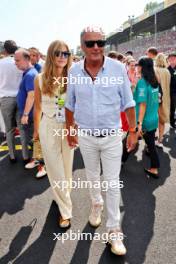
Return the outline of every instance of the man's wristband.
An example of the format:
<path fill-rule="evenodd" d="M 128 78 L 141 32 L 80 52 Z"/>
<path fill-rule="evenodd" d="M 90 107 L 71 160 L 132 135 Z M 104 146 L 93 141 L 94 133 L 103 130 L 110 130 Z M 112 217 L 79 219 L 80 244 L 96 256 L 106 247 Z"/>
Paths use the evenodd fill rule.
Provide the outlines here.
<path fill-rule="evenodd" d="M 129 130 L 128 131 L 132 133 L 134 133 L 138 132 L 138 128 L 136 127 L 132 127 L 134 128 L 129 128 Z"/>

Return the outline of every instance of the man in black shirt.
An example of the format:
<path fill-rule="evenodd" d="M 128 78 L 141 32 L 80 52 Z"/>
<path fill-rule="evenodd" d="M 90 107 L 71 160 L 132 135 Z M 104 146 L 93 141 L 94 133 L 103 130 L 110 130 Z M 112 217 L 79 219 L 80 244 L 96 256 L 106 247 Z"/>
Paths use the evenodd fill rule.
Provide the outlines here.
<path fill-rule="evenodd" d="M 175 118 L 176 102 L 176 53 L 171 53 L 170 55 L 169 53 L 168 59 L 169 65 L 168 70 L 169 70 L 171 75 L 170 92 L 171 99 L 170 112 L 170 125 L 174 128 L 176 128 L 176 124 L 175 123 L 176 119 Z"/>

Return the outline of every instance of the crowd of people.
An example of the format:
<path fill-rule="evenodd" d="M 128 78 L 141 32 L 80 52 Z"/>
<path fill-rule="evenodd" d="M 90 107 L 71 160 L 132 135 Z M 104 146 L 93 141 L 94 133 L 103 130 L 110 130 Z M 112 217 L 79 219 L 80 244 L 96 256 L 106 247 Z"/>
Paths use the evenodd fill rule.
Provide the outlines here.
<path fill-rule="evenodd" d="M 166 30 L 161 32 L 157 32 L 157 33 L 155 36 L 154 34 L 147 36 L 144 35 L 138 36 L 135 38 L 127 42 L 119 44 L 118 46 L 118 50 L 120 53 L 124 53 L 128 50 L 133 50 L 133 53 L 136 58 L 138 58 L 144 54 L 147 48 L 153 46 L 155 42 L 156 44 L 157 42 L 157 48 L 158 50 L 163 52 L 167 55 L 170 53 L 175 51 L 176 31 L 175 29 L 169 29 L 171 30 Z"/>
<path fill-rule="evenodd" d="M 47 174 L 53 193 L 53 198 L 57 204 L 61 215 L 58 221 L 60 228 L 67 228 L 71 225 L 72 212 L 71 189 L 74 148 L 79 147 L 84 161 L 87 180 L 94 186 L 94 182 L 100 182 L 101 165 L 102 165 L 103 175 L 108 184 L 106 195 L 107 220 L 106 225 L 109 236 L 108 242 L 111 246 L 111 251 L 117 255 L 126 255 L 126 249 L 122 239 L 123 233 L 120 226 L 120 205 L 119 174 L 127 159 L 132 154 L 141 138 L 145 141 L 147 154 L 150 158 L 151 164 L 149 168 L 144 168 L 146 175 L 155 179 L 159 178 L 159 171 L 160 163 L 157 151 L 157 147 L 163 148 L 162 142 L 165 131 L 165 124 L 170 123 L 171 128 L 176 128 L 175 112 L 176 104 L 176 53 L 171 53 L 166 57 L 164 53 L 159 53 L 155 47 L 148 48 L 145 56 L 138 59 L 134 58 L 132 51 L 128 51 L 124 54 L 119 54 L 115 51 L 111 51 L 106 57 L 104 53 L 106 42 L 105 36 L 101 28 L 86 27 L 80 34 L 81 47 L 84 53 L 84 58 L 73 57 L 67 44 L 60 40 L 53 41 L 48 48 L 46 58 L 41 58 L 39 50 L 33 47 L 28 49 L 18 48 L 14 41 L 8 39 L 4 44 L 4 56 L 0 61 L 0 108 L 4 121 L 6 138 L 9 149 L 9 160 L 12 164 L 17 162 L 15 150 L 15 132 L 18 127 L 22 148 L 22 156 L 25 168 L 30 170 L 38 165 L 39 169 L 36 177 L 41 178 Z M 101 219 L 104 203 L 100 188 L 92 187 L 90 191 L 91 207 L 89 219 L 90 225 L 96 228 L 101 224 Z M 64 189 L 60 188 L 53 188 L 53 182 L 68 182 Z M 32 158 L 29 151 L 29 144 L 33 149 Z"/>

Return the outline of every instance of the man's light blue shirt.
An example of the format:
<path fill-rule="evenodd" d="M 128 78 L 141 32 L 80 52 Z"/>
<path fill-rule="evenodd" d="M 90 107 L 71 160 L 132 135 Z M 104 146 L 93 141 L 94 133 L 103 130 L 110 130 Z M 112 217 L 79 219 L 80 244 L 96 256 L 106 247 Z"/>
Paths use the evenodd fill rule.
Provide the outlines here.
<path fill-rule="evenodd" d="M 69 72 L 68 78 L 67 95 L 66 103 L 65 107 L 74 113 L 74 118 L 77 125 L 82 129 L 116 129 L 121 128 L 120 112 L 128 108 L 135 106 L 135 102 L 133 99 L 130 82 L 124 65 L 116 60 L 106 57 L 104 57 L 104 63 L 102 67 L 96 77 L 96 80 L 93 81 L 92 79 L 85 69 L 84 66 L 85 61 L 83 60 L 77 63 L 73 64 Z"/>

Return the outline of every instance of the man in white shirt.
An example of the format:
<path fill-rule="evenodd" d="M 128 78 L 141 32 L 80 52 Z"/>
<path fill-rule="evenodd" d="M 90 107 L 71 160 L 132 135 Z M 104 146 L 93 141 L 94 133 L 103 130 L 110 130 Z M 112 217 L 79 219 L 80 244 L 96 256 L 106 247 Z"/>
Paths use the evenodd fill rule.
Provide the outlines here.
<path fill-rule="evenodd" d="M 120 112 L 125 111 L 127 115 L 129 126 L 129 135 L 127 141 L 127 147 L 128 151 L 134 150 L 137 140 L 136 131 L 135 106 L 128 76 L 125 68 L 123 64 L 104 55 L 104 50 L 106 42 L 104 33 L 101 28 L 86 27 L 81 34 L 81 46 L 85 55 L 84 60 L 74 64 L 69 71 L 69 80 L 67 88 L 66 115 L 66 124 L 68 135 L 68 142 L 70 147 L 74 147 L 79 143 L 80 150 L 84 161 L 87 179 L 90 184 L 90 195 L 92 206 L 89 218 L 90 225 L 97 228 L 101 223 L 101 215 L 104 203 L 101 190 L 101 184 L 97 187 L 96 183 L 101 183 L 100 174 L 100 159 L 102 163 L 103 173 L 105 181 L 108 186 L 106 196 L 107 219 L 108 241 L 111 246 L 111 251 L 117 255 L 126 255 L 126 249 L 123 243 L 123 235 L 120 225 L 120 192 L 119 175 L 121 166 L 122 144 L 120 129 L 121 129 Z M 77 127 L 79 128 L 78 137 L 78 142 L 76 136 L 71 135 L 70 131 Z"/>
<path fill-rule="evenodd" d="M 0 107 L 2 114 L 4 120 L 7 140 L 7 142 L 9 149 L 9 154 L 11 163 L 16 161 L 15 156 L 14 130 L 14 129 L 17 123 L 17 126 L 20 120 L 18 116 L 17 105 L 16 97 L 18 92 L 20 82 L 22 78 L 22 72 L 18 70 L 15 64 L 14 59 L 14 53 L 17 49 L 18 48 L 15 42 L 11 40 L 7 40 L 4 44 L 4 53 L 5 57 L 4 58 L 0 60 Z"/>

